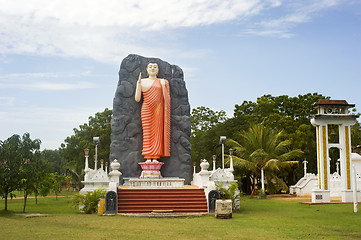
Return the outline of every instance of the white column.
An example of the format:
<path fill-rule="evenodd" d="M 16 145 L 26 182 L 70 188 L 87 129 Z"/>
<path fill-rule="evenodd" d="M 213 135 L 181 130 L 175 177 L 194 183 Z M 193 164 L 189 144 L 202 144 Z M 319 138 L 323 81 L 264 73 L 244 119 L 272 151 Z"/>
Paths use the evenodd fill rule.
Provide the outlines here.
<path fill-rule="evenodd" d="M 354 212 L 358 212 L 358 207 L 357 190 L 357 185 L 356 174 L 356 170 L 354 165 L 352 165 L 353 175 L 352 173 L 353 177 L 353 200 L 354 208 Z"/>
<path fill-rule="evenodd" d="M 341 188 L 342 186 L 341 194 L 342 202 L 351 202 L 352 200 L 352 174 L 351 167 L 352 169 L 351 162 L 351 126 L 348 124 L 343 124 L 339 126 L 340 142 L 341 146 L 340 153 L 341 175 Z"/>
<path fill-rule="evenodd" d="M 213 155 L 213 171 L 217 170 L 216 169 L 216 155 Z"/>
<path fill-rule="evenodd" d="M 307 174 L 307 165 L 308 161 L 306 159 L 303 161 L 304 167 L 304 176 L 308 175 Z"/>
<path fill-rule="evenodd" d="M 95 166 L 94 170 L 97 170 L 97 158 L 98 154 L 96 153 L 98 152 L 97 149 L 98 151 L 97 146 L 98 146 L 96 143 L 95 148 Z"/>
<path fill-rule="evenodd" d="M 85 158 L 85 167 L 84 171 L 85 173 L 84 177 L 84 181 L 88 181 L 89 176 L 89 172 L 88 157 L 90 156 L 86 155 Z"/>
<path fill-rule="evenodd" d="M 318 189 L 312 189 L 312 202 L 330 202 L 329 178 L 329 174 L 330 170 L 329 171 L 328 142 L 328 133 L 327 124 L 322 122 L 320 123 L 314 124 L 315 122 L 311 123 L 316 126 L 317 148 L 317 158 L 318 180 Z"/>
<path fill-rule="evenodd" d="M 264 178 L 264 171 L 262 167 L 261 172 L 261 183 L 263 192 L 265 193 Z"/>
<path fill-rule="evenodd" d="M 233 163 L 233 157 L 234 156 L 230 155 L 230 166 L 229 171 L 233 173 L 234 172 Z"/>
<path fill-rule="evenodd" d="M 224 145 L 222 142 L 222 169 L 224 169 Z"/>

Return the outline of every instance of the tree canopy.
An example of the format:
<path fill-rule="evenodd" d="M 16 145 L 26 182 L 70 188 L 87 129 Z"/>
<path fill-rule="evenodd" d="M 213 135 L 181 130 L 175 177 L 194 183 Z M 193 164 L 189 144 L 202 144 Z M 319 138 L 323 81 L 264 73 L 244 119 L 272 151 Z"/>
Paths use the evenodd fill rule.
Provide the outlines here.
<path fill-rule="evenodd" d="M 201 131 L 205 131 L 226 120 L 227 119 L 226 114 L 226 112 L 222 110 L 218 111 L 214 111 L 207 107 L 201 106 L 199 107 L 193 108 L 191 114 L 191 128 L 193 133 L 200 130 Z"/>
<path fill-rule="evenodd" d="M 65 139 L 65 144 L 62 144 L 61 149 L 62 156 L 63 156 L 66 163 L 67 168 L 72 169 L 79 174 L 81 173 L 84 168 L 84 149 L 87 148 L 90 150 L 90 156 L 95 155 L 95 145 L 93 142 L 93 137 L 100 137 L 100 143 L 98 147 L 98 159 L 103 159 L 107 162 L 109 160 L 110 146 L 111 141 L 110 137 L 111 133 L 111 128 L 112 110 L 106 109 L 102 112 L 96 113 L 94 117 L 92 116 L 89 117 L 89 122 L 79 126 L 80 129 L 74 128 L 74 135 L 70 136 Z M 89 167 L 94 167 L 94 161 L 89 161 Z"/>
<path fill-rule="evenodd" d="M 234 116 L 223 121 L 213 121 L 214 124 L 202 131 L 194 131 L 191 137 L 192 151 L 192 161 L 197 162 L 201 159 L 205 158 L 210 160 L 213 155 L 217 155 L 217 159 L 220 159 L 221 153 L 221 148 L 219 144 L 219 136 L 225 136 L 229 139 L 237 139 L 237 135 L 249 129 L 252 125 L 261 123 L 266 126 L 276 131 L 282 131 L 283 139 L 289 140 L 289 150 L 299 149 L 303 151 L 303 157 L 298 157 L 299 162 L 305 158 L 308 160 L 308 172 L 317 172 L 316 141 L 315 130 L 309 121 L 310 116 L 316 113 L 314 107 L 317 102 L 321 99 L 328 99 L 330 98 L 317 93 L 310 93 L 293 97 L 285 95 L 277 96 L 265 95 L 258 98 L 255 102 L 251 101 L 245 101 L 241 104 L 235 104 Z M 303 174 L 303 167 L 300 165 L 295 169 L 282 176 L 288 185 L 294 184 Z M 361 144 L 361 125 L 357 122 L 352 128 L 352 144 L 355 146 Z M 202 111 L 192 111 L 192 113 L 202 114 Z M 239 179 L 242 173 L 235 171 Z M 202 117 L 198 116 L 191 119 L 202 119 Z M 210 109 L 206 107 L 198 107 L 198 109 Z M 206 122 L 207 114 L 206 114 L 203 121 Z M 220 166 L 220 161 L 217 161 L 217 166 Z"/>
<path fill-rule="evenodd" d="M 247 131 L 244 131 L 236 135 L 237 141 L 233 139 L 228 139 L 226 144 L 234 149 L 234 167 L 248 170 L 251 174 L 250 176 L 253 181 L 253 193 L 255 189 L 256 181 L 260 176 L 260 172 L 264 170 L 267 174 L 268 180 L 268 186 L 276 190 L 272 183 L 275 181 L 281 186 L 280 189 L 288 190 L 288 188 L 281 179 L 277 177 L 278 172 L 299 163 L 294 160 L 303 155 L 303 152 L 298 149 L 291 150 L 290 147 L 291 141 L 282 138 L 283 131 L 277 131 L 261 123 L 253 124 Z"/>
<path fill-rule="evenodd" d="M 32 169 L 26 165 L 31 162 L 36 160 L 36 156 L 39 152 L 41 141 L 38 139 L 32 140 L 29 133 L 25 133 L 22 137 L 16 134 L 10 137 L 1 143 L 0 148 L 0 193 L 5 199 L 5 210 L 7 210 L 7 200 L 9 193 L 10 193 L 21 188 L 24 189 L 32 189 L 32 186 L 25 184 L 29 182 L 28 179 L 33 176 L 31 173 Z"/>

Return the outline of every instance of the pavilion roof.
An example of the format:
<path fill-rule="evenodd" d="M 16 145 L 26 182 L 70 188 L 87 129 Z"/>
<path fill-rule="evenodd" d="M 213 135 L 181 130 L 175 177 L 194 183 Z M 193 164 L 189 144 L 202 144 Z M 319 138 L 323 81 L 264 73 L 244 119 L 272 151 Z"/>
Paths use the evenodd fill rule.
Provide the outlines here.
<path fill-rule="evenodd" d="M 355 104 L 347 104 L 349 103 L 345 100 L 335 100 L 325 99 L 321 99 L 317 102 L 316 106 L 323 105 L 341 106 L 355 107 Z"/>

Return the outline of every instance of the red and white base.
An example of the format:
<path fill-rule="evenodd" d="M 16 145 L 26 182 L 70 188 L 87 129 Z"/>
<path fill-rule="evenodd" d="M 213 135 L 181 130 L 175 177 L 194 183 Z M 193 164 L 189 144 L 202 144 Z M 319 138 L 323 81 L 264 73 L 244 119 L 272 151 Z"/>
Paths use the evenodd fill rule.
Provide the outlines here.
<path fill-rule="evenodd" d="M 140 177 L 140 179 L 158 179 L 162 178 L 160 170 L 161 166 L 165 163 L 161 162 L 147 162 L 148 161 L 139 163 L 137 163 L 141 166 L 142 170 Z"/>

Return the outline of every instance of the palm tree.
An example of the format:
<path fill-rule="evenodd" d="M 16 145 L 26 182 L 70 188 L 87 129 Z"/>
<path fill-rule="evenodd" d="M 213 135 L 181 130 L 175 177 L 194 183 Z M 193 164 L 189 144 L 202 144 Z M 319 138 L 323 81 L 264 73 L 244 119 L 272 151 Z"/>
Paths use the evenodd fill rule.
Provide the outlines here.
<path fill-rule="evenodd" d="M 227 139 L 227 144 L 234 149 L 234 157 L 233 155 L 234 166 L 240 168 L 244 167 L 252 173 L 253 185 L 251 196 L 252 197 L 255 191 L 256 181 L 261 175 L 262 179 L 262 187 L 264 192 L 264 183 L 263 176 L 264 171 L 267 172 L 267 178 L 269 185 L 273 182 L 283 185 L 286 189 L 287 187 L 283 180 L 277 177 L 276 173 L 280 170 L 298 163 L 298 161 L 294 161 L 294 159 L 301 156 L 303 153 L 300 149 L 292 150 L 290 148 L 291 141 L 282 139 L 283 131 L 277 131 L 262 124 L 254 124 L 246 131 L 241 132 L 238 137 L 240 141 L 238 142 L 232 139 Z"/>

